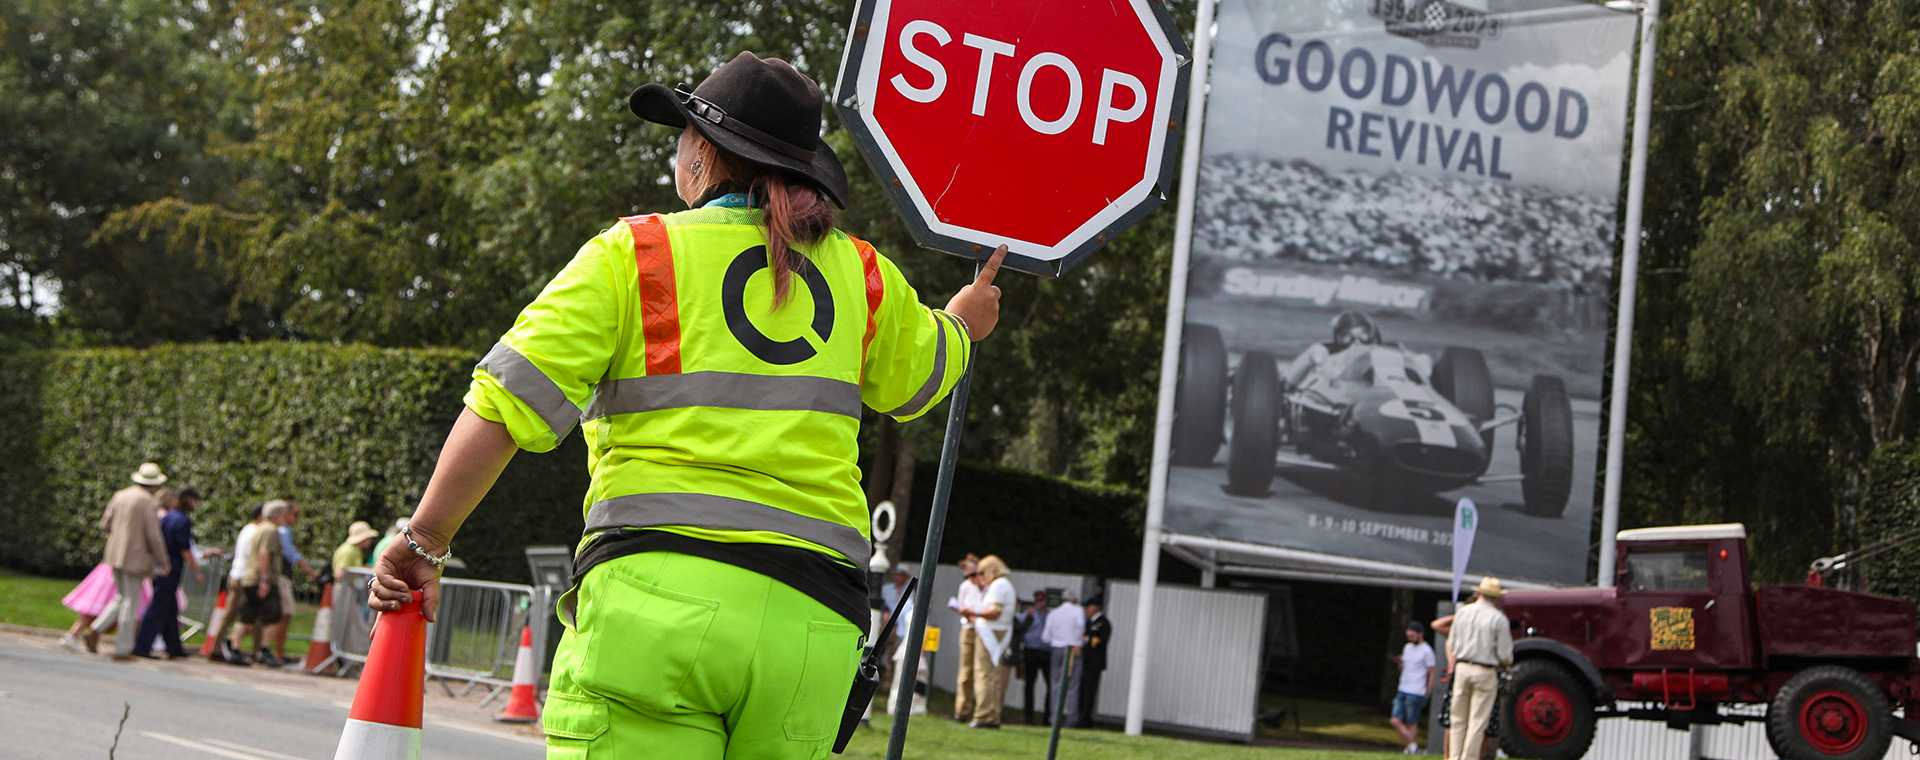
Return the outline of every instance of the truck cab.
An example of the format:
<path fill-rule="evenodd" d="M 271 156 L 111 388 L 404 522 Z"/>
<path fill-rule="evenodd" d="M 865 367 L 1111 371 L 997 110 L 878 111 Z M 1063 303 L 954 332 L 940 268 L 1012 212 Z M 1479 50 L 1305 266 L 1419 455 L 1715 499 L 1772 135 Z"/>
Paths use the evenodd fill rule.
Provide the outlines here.
<path fill-rule="evenodd" d="M 1920 715 L 1920 664 L 1916 664 L 1914 605 L 1904 600 L 1801 585 L 1755 588 L 1749 580 L 1746 530 L 1738 523 L 1631 529 L 1617 534 L 1614 587 L 1509 592 L 1502 606 L 1513 628 L 1516 664 L 1501 712 L 1503 745 L 1515 757 L 1578 758 L 1587 750 L 1598 717 L 1662 720 L 1672 726 L 1741 721 L 1717 709 L 1724 703 L 1768 704 L 1768 737 L 1783 758 L 1879 758 L 1894 735 L 1920 742 L 1920 722 L 1894 718 L 1892 708 L 1905 705 L 1908 716 Z"/>

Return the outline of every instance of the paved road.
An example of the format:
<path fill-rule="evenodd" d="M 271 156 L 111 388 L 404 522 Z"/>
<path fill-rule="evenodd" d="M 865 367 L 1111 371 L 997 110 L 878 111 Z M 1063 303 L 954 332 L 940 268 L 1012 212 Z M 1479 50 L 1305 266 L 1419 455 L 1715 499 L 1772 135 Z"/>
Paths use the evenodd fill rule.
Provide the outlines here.
<path fill-rule="evenodd" d="M 1575 583 L 1583 581 L 1598 455 L 1598 403 L 1576 399 L 1572 404 L 1575 436 L 1573 494 L 1564 514 L 1558 517 L 1533 516 L 1522 509 L 1519 483 L 1477 485 L 1433 495 L 1412 496 L 1392 505 L 1373 505 L 1353 479 L 1342 474 L 1282 466 L 1272 484 L 1272 494 L 1256 499 L 1225 493 L 1227 446 L 1223 446 L 1210 467 L 1173 467 L 1169 474 L 1165 522 L 1171 532 L 1219 537 L 1444 570 L 1450 569 L 1452 504 L 1461 497 L 1471 497 L 1483 512 L 1469 571 L 1530 580 Z M 1497 431 L 1491 473 L 1516 473 L 1520 470 L 1513 425 Z M 1511 389 L 1497 389 L 1496 402 L 1518 408 L 1524 394 Z"/>
<path fill-rule="evenodd" d="M 349 682 L 197 663 L 113 662 L 104 657 L 74 655 L 54 647 L 49 639 L 0 633 L 0 756 L 16 760 L 106 758 L 119 732 L 117 758 L 225 758 L 229 760 L 325 760 L 332 757 L 351 697 Z M 538 740 L 504 733 L 478 722 L 438 718 L 429 706 L 423 750 L 427 757 L 528 759 L 544 756 Z M 123 703 L 130 708 L 121 729 Z"/>

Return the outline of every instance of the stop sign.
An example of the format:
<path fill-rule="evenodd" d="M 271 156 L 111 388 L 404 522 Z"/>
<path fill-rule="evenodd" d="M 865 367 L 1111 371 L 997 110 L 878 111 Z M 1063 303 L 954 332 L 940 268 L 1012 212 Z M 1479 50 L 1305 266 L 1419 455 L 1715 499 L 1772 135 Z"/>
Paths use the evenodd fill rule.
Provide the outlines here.
<path fill-rule="evenodd" d="M 860 0 L 834 97 L 841 115 L 921 246 L 973 257 L 1002 243 L 1009 245 L 1008 267 L 1055 277 L 1159 205 L 1170 185 L 1186 84 L 1187 49 L 1163 9 L 1149 0 Z"/>

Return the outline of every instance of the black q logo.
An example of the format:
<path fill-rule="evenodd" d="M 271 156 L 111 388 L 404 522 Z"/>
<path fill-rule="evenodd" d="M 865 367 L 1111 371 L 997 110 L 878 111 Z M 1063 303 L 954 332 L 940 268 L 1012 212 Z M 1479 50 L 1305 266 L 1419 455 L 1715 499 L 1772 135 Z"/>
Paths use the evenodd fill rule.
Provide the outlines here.
<path fill-rule="evenodd" d="M 765 246 L 755 246 L 739 253 L 730 264 L 724 277 L 722 296 L 725 317 L 729 330 L 741 345 L 758 358 L 770 364 L 790 366 L 816 356 L 817 350 L 802 338 L 776 342 L 761 333 L 748 317 L 744 302 L 746 286 L 753 274 L 769 265 Z M 803 260 L 796 272 L 805 282 L 810 292 L 814 308 L 811 328 L 822 344 L 830 339 L 834 321 L 834 305 L 828 284 L 817 268 Z"/>

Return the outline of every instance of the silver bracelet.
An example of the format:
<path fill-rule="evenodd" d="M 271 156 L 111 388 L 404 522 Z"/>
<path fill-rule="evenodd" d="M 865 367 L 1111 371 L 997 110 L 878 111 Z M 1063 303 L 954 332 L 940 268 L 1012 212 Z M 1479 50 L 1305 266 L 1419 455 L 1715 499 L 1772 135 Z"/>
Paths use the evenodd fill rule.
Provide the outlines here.
<path fill-rule="evenodd" d="M 443 555 L 436 557 L 425 550 L 414 540 L 411 531 L 411 525 L 401 530 L 411 550 L 419 556 L 435 566 L 443 569 L 453 556 L 450 547 Z"/>
<path fill-rule="evenodd" d="M 950 311 L 942 310 L 942 312 L 953 318 L 961 327 L 964 335 L 971 341 L 973 340 L 971 334 L 970 327 L 964 319 L 964 318 Z"/>

